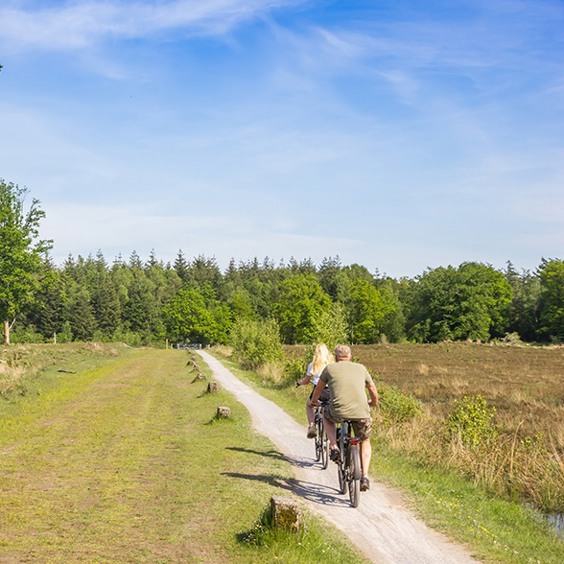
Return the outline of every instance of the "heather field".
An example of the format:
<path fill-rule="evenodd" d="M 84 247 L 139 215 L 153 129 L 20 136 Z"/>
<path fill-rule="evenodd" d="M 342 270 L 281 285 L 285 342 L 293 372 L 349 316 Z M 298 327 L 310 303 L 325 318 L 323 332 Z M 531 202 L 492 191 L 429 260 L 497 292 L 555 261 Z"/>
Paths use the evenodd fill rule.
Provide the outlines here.
<path fill-rule="evenodd" d="M 383 393 L 384 419 L 380 430 L 394 448 L 414 454 L 439 465 L 456 468 L 500 494 L 524 499 L 547 511 L 564 512 L 564 347 L 511 346 L 467 343 L 442 343 L 429 345 L 397 344 L 358 346 L 353 347 L 355 358 L 365 364 L 376 379 Z M 399 421 L 385 414 L 386 390 L 395 390 L 418 399 L 420 410 L 417 416 Z M 458 429 L 458 436 L 452 431 Z"/>

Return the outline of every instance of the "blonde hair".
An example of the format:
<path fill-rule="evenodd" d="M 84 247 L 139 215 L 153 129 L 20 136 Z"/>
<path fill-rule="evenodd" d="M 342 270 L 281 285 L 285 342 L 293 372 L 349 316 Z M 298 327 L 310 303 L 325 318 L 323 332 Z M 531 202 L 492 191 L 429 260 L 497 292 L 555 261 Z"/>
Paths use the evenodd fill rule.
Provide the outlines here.
<path fill-rule="evenodd" d="M 316 346 L 312 364 L 312 368 L 311 372 L 316 375 L 319 375 L 325 367 L 330 363 L 334 362 L 334 357 L 329 351 L 325 343 L 321 343 Z"/>

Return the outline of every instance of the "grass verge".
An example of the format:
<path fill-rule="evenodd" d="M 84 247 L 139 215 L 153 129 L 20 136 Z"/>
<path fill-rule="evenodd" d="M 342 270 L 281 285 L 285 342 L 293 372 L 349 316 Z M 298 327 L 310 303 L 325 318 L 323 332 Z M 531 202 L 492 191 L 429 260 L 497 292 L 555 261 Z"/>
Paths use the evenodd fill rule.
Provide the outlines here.
<path fill-rule="evenodd" d="M 35 393 L 0 401 L 0 487 L 3 496 L 0 517 L 0 561 L 15 562 L 169 563 L 173 562 L 202 563 L 216 562 L 255 563 L 278 561 L 292 563 L 365 561 L 341 535 L 313 516 L 307 516 L 306 533 L 296 534 L 270 531 L 262 525 L 261 516 L 272 495 L 286 494 L 291 468 L 271 443 L 251 430 L 249 413 L 226 392 L 206 393 L 208 379 L 199 379 L 187 362 L 186 352 L 126 348 L 110 359 L 102 356 L 75 363 L 71 372 L 59 373 L 54 365 L 34 378 Z M 223 420 L 214 417 L 219 404 L 231 407 L 231 418 Z"/>

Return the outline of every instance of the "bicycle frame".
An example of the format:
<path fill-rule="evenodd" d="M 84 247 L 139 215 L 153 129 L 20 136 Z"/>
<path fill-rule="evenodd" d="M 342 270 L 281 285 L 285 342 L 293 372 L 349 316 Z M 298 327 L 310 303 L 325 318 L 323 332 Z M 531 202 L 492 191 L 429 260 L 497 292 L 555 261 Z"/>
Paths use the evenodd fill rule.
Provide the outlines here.
<path fill-rule="evenodd" d="M 343 495 L 348 491 L 352 507 L 357 507 L 359 502 L 361 472 L 360 451 L 360 439 L 352 436 L 351 432 L 352 426 L 349 421 L 345 421 L 337 425 L 337 434 L 340 452 L 341 452 L 341 460 L 338 465 L 338 471 L 340 490 Z"/>

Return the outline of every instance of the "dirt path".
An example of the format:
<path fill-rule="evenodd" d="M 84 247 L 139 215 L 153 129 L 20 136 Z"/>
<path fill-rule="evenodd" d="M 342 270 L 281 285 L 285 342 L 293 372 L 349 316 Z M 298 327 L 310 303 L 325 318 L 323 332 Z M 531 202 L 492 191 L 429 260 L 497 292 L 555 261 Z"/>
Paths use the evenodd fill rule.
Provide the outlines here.
<path fill-rule="evenodd" d="M 370 491 L 362 493 L 359 507 L 355 509 L 350 507 L 348 496 L 339 495 L 336 468 L 332 462 L 325 472 L 313 459 L 313 444 L 305 436 L 305 428 L 296 422 L 280 408 L 241 382 L 215 358 L 204 351 L 198 351 L 213 371 L 218 382 L 235 396 L 250 412 L 257 431 L 270 439 L 291 462 L 296 478 L 293 491 L 305 500 L 309 509 L 325 518 L 346 534 L 374 562 L 381 564 L 458 564 L 476 562 L 467 551 L 449 541 L 417 520 L 402 504 L 400 496 L 392 490 L 372 481 Z"/>

